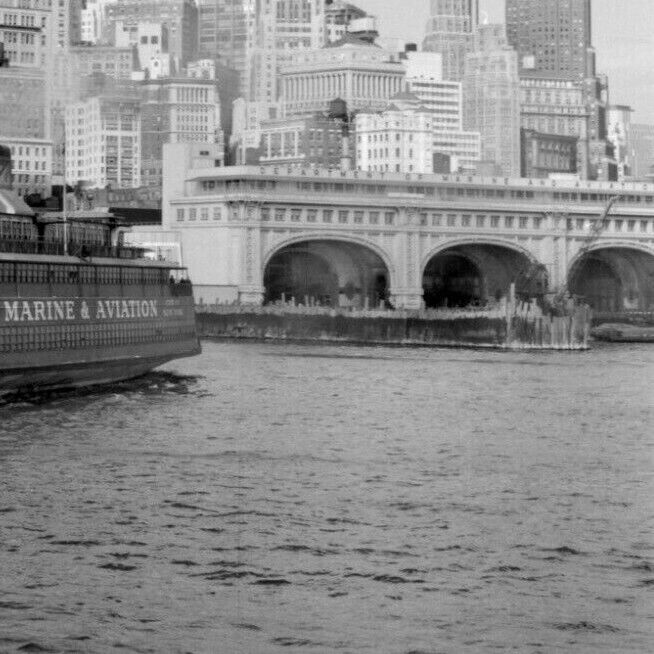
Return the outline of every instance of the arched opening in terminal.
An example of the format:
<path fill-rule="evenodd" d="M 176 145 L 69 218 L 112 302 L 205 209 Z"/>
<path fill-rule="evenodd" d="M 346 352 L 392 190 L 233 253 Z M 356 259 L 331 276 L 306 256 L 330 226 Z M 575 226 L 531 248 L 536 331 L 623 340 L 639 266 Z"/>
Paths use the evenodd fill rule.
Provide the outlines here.
<path fill-rule="evenodd" d="M 539 295 L 545 292 L 547 283 L 546 275 L 528 256 L 509 247 L 487 244 L 466 244 L 451 247 L 436 254 L 428 261 L 423 274 L 423 298 L 427 308 L 483 306 L 507 296 L 512 283 L 516 283 L 518 292 L 527 295 Z"/>
<path fill-rule="evenodd" d="M 478 266 L 469 258 L 457 252 L 446 252 L 441 256 L 437 256 L 431 259 L 425 270 L 423 279 L 424 299 L 426 307 L 461 307 L 480 303 L 482 299 L 482 292 L 483 278 Z"/>
<path fill-rule="evenodd" d="M 597 312 L 607 312 L 642 311 L 654 308 L 654 256 L 643 251 L 624 247 L 608 247 L 591 251 L 580 257 L 570 272 L 568 288 L 573 295 L 581 297 Z"/>
<path fill-rule="evenodd" d="M 292 244 L 283 248 L 272 256 L 264 272 L 265 304 L 283 301 L 297 304 L 360 308 L 377 307 L 388 302 L 389 284 L 389 271 L 380 256 L 364 246 L 343 241 L 331 240 L 311 240 Z"/>

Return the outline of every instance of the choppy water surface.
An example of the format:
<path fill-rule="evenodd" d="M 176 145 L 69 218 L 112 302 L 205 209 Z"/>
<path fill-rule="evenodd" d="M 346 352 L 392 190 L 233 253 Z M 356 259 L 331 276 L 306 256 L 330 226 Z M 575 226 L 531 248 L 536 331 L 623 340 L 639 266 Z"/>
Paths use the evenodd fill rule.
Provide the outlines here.
<path fill-rule="evenodd" d="M 0 408 L 0 652 L 218 652 L 222 653 L 333 652 L 444 653 L 475 652 L 648 652 L 653 650 L 654 579 L 652 418 L 653 414 L 654 347 L 604 347 L 584 354 L 522 353 L 405 349 L 219 344 L 207 343 L 202 357 L 171 363 L 165 370 L 194 377 L 178 378 L 161 374 L 84 396 L 62 396 Z"/>

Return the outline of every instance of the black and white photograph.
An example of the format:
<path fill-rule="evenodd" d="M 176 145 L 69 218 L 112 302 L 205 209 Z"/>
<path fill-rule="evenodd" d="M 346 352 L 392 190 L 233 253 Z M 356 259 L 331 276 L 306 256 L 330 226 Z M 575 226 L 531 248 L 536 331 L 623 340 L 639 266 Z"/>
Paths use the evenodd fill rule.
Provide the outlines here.
<path fill-rule="evenodd" d="M 0 654 L 647 654 L 654 651 L 654 1 L 643 0 L 0 0 Z"/>

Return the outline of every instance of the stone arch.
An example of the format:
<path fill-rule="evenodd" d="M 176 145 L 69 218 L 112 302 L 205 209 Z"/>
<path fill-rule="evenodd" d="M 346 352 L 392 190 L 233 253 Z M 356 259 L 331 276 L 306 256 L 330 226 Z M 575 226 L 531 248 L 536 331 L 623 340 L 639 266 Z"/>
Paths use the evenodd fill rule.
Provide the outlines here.
<path fill-rule="evenodd" d="M 514 241 L 492 237 L 488 238 L 484 236 L 476 238 L 472 237 L 453 239 L 440 243 L 427 252 L 422 258 L 420 265 L 420 270 L 424 272 L 425 267 L 433 257 L 445 250 L 467 245 L 484 246 L 484 245 L 502 247 L 513 250 L 518 253 L 523 255 L 529 259 L 531 263 L 538 264 L 540 263 L 535 255 L 527 248 Z"/>
<path fill-rule="evenodd" d="M 567 274 L 567 288 L 572 294 L 582 296 L 595 311 L 613 313 L 617 312 L 651 310 L 654 306 L 654 249 L 643 243 L 634 243 L 617 240 L 598 241 L 589 247 L 581 248 L 569 263 Z"/>
<path fill-rule="evenodd" d="M 338 238 L 328 234 L 312 235 L 297 235 L 284 239 L 268 249 L 263 259 L 262 278 L 265 295 L 264 302 L 275 302 L 293 297 L 295 302 L 333 306 L 371 307 L 388 302 L 393 281 L 393 267 L 388 263 L 390 259 L 382 249 L 360 238 Z"/>
<path fill-rule="evenodd" d="M 644 243 L 620 240 L 614 239 L 609 240 L 601 240 L 589 246 L 581 248 L 572 258 L 569 263 L 567 272 L 569 277 L 570 273 L 582 257 L 594 251 L 605 249 L 626 249 L 639 251 L 654 257 L 654 246 Z"/>
<path fill-rule="evenodd" d="M 264 253 L 262 258 L 261 275 L 263 279 L 263 273 L 271 258 L 281 250 L 290 245 L 307 241 L 340 241 L 364 247 L 372 251 L 380 257 L 384 263 L 388 271 L 389 277 L 389 286 L 392 288 L 398 285 L 397 271 L 391 256 L 386 250 L 375 243 L 364 238 L 349 235 L 325 233 L 319 234 L 310 233 L 308 234 L 297 234 L 275 243 Z"/>
<path fill-rule="evenodd" d="M 508 294 L 512 283 L 515 283 L 517 294 L 531 297 L 544 293 L 547 285 L 546 274 L 539 271 L 541 267 L 533 253 L 514 242 L 501 239 L 478 239 L 466 238 L 447 241 L 431 249 L 421 263 L 423 297 L 426 307 L 481 305 Z"/>

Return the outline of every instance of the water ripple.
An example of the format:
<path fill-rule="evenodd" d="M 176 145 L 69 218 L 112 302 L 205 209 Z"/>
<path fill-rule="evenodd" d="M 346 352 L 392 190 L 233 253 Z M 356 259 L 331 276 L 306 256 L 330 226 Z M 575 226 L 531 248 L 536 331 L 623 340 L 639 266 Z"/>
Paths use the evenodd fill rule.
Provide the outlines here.
<path fill-rule="evenodd" d="M 651 591 L 654 584 L 651 496 L 654 350 L 643 346 L 594 350 L 587 354 L 462 352 L 380 348 L 208 344 L 201 357 L 172 363 L 163 371 L 105 389 L 31 397 L 0 409 L 0 652 L 225 652 L 230 654 L 341 653 L 417 654 L 490 652 L 639 653 L 653 650 Z"/>

